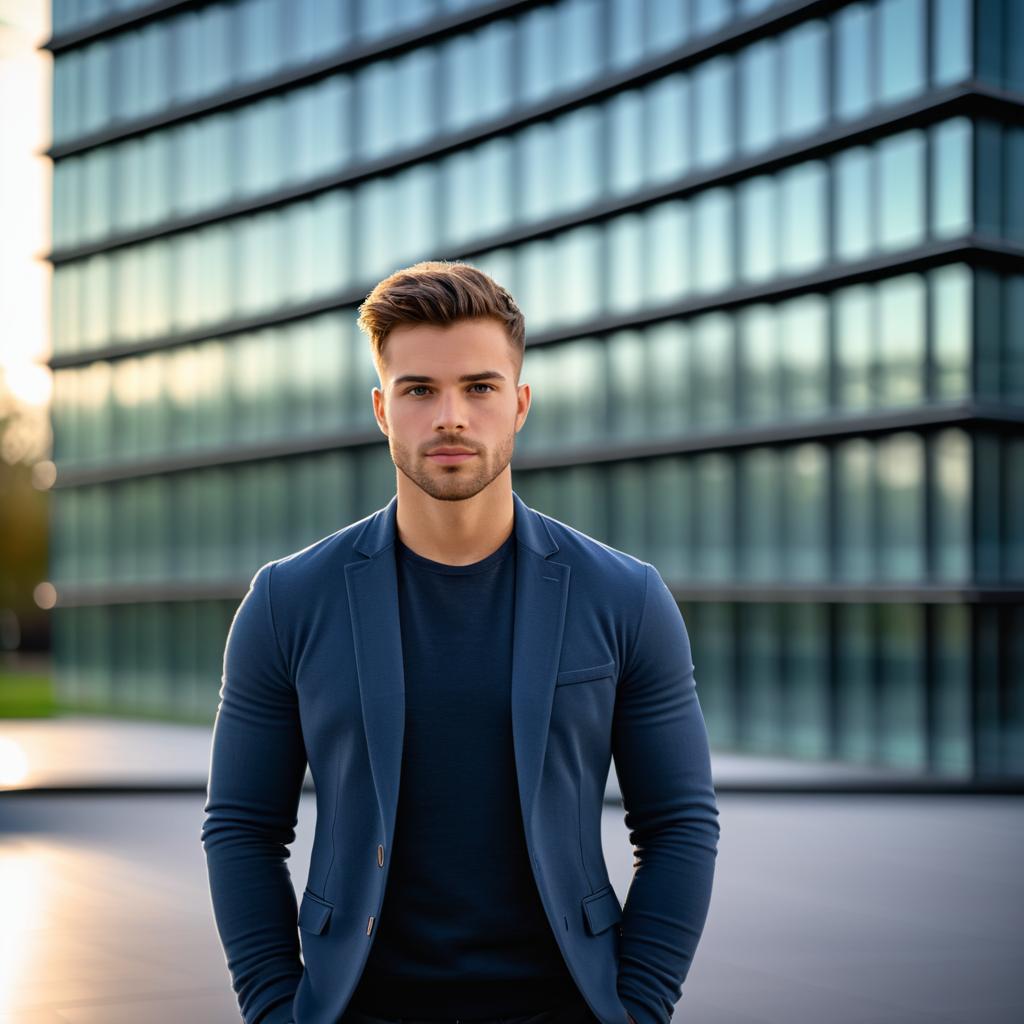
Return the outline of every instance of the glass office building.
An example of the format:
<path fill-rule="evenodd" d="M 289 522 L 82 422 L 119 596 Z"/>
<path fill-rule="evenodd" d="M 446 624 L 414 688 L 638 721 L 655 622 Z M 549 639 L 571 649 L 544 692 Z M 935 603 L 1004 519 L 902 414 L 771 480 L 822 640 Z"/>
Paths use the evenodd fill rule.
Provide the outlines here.
<path fill-rule="evenodd" d="M 54 3 L 53 421 L 58 475 L 51 523 L 57 675 L 61 697 L 82 707 L 213 720 L 227 626 L 255 570 L 383 506 L 395 491 L 395 471 L 371 411 L 371 349 L 355 325 L 356 306 L 381 276 L 423 258 L 466 258 L 491 273 L 520 299 L 529 327 L 524 376 L 535 396 L 513 463 L 515 489 L 531 505 L 656 565 L 677 596 L 691 635 L 699 691 L 714 748 L 886 766 L 942 777 L 1024 776 L 1024 10 L 1015 0 L 518 0 L 241 0 L 217 2 L 67 1 Z"/>

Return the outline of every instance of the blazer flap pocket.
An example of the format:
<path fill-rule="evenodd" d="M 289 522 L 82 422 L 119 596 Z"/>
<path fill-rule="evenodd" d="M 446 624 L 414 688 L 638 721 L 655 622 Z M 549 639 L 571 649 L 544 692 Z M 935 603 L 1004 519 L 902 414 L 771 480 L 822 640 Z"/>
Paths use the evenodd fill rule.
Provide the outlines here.
<path fill-rule="evenodd" d="M 298 926 L 303 930 L 317 934 L 323 933 L 329 921 L 333 907 L 307 890 L 303 894 L 298 913 Z"/>
<path fill-rule="evenodd" d="M 582 902 L 585 918 L 589 931 L 592 935 L 596 935 L 622 919 L 622 911 L 616 894 L 613 887 L 609 885 L 598 892 L 584 898 Z"/>
<path fill-rule="evenodd" d="M 613 660 L 606 663 L 559 672 L 556 678 L 556 686 L 560 686 L 614 676 L 615 662 Z"/>

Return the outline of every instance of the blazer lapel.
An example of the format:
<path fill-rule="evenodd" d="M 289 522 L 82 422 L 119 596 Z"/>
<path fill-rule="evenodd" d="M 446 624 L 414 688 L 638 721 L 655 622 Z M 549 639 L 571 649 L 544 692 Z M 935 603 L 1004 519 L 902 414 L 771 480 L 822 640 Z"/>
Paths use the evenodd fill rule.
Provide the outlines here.
<path fill-rule="evenodd" d="M 393 837 L 401 768 L 405 710 L 404 676 L 394 546 L 397 495 L 384 507 L 367 518 L 354 547 L 363 557 L 344 566 L 351 616 L 351 628 L 370 766 L 389 845 Z M 558 548 L 542 519 L 513 492 L 517 549 L 511 690 L 511 720 L 518 785 L 524 824 L 529 829 L 548 733 L 555 681 L 560 657 L 571 567 L 549 558 Z"/>

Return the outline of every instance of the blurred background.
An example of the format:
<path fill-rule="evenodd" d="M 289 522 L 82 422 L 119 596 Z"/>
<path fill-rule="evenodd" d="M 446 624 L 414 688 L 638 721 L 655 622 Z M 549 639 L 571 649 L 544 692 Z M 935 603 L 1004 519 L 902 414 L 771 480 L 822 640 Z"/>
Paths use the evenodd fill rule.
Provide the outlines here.
<path fill-rule="evenodd" d="M 1019 0 L 178 0 L 1 0 L 3 293 L 0 332 L 0 738 L 0 788 L 89 777 L 114 763 L 126 778 L 202 780 L 228 624 L 256 569 L 382 507 L 395 491 L 395 469 L 372 415 L 373 362 L 355 308 L 378 279 L 418 259 L 467 259 L 515 294 L 528 320 L 524 379 L 535 397 L 513 461 L 513 488 L 532 506 L 659 567 L 688 624 L 720 791 L 787 780 L 813 790 L 839 778 L 913 781 L 918 790 L 980 792 L 1020 792 L 1024 774 L 1024 3 Z M 758 987 L 721 1020 L 1006 1020 L 995 1011 L 956 1017 L 949 993 L 918 1017 L 846 1010 L 769 1012 Z M 1020 845 L 1020 812 L 1006 801 L 977 827 Z M 78 732 L 15 733 L 15 717 L 80 723 Z M 978 985 L 1009 1010 L 1010 975 Z M 930 826 L 915 834 L 924 858 L 944 842 Z M 1000 852 L 983 851 L 1002 886 Z M 765 838 L 756 810 L 749 835 Z"/>
<path fill-rule="evenodd" d="M 854 3 L 753 0 L 561 0 L 554 2 L 239 0 L 229 3 L 55 2 L 51 35 L 39 58 L 52 66 L 52 277 L 48 357 L 53 464 L 34 481 L 55 480 L 45 498 L 25 486 L 29 442 L 5 444 L 19 522 L 5 534 L 5 646 L 32 649 L 51 628 L 54 696 L 65 707 L 211 720 L 227 624 L 255 569 L 381 507 L 394 492 L 394 469 L 370 411 L 375 372 L 354 309 L 379 277 L 421 258 L 469 259 L 517 295 L 528 320 L 526 376 L 536 396 L 513 463 L 515 488 L 529 504 L 656 564 L 676 594 L 697 644 L 698 678 L 714 746 L 724 750 L 896 766 L 936 776 L 1024 776 L 1024 4 L 1012 0 L 874 0 Z M 29 339 L 8 320 L 5 362 Z"/>

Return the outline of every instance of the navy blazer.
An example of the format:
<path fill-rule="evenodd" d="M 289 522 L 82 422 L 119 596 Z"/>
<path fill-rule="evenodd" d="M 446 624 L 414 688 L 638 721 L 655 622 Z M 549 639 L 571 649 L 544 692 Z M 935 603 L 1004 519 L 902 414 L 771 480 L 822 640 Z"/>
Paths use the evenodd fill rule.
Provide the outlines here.
<path fill-rule="evenodd" d="M 397 494 L 386 507 L 290 555 L 259 568 L 232 621 L 227 638 L 202 834 L 216 923 L 244 1022 L 338 1023 L 364 969 L 385 893 L 398 796 L 404 724 L 403 669 L 394 549 Z M 510 716 L 521 814 L 537 889 L 570 974 L 601 1024 L 627 1024 L 627 1009 L 639 1024 L 668 1024 L 692 960 L 708 913 L 719 832 L 706 729 L 696 690 L 688 636 L 679 608 L 655 567 L 530 508 L 513 492 L 517 559 Z M 613 756 L 636 868 L 623 907 L 609 881 L 601 841 L 602 804 Z M 308 877 L 298 907 L 287 864 L 307 762 L 316 788 L 316 824 Z M 488 871 L 488 865 L 466 862 L 465 871 Z"/>

